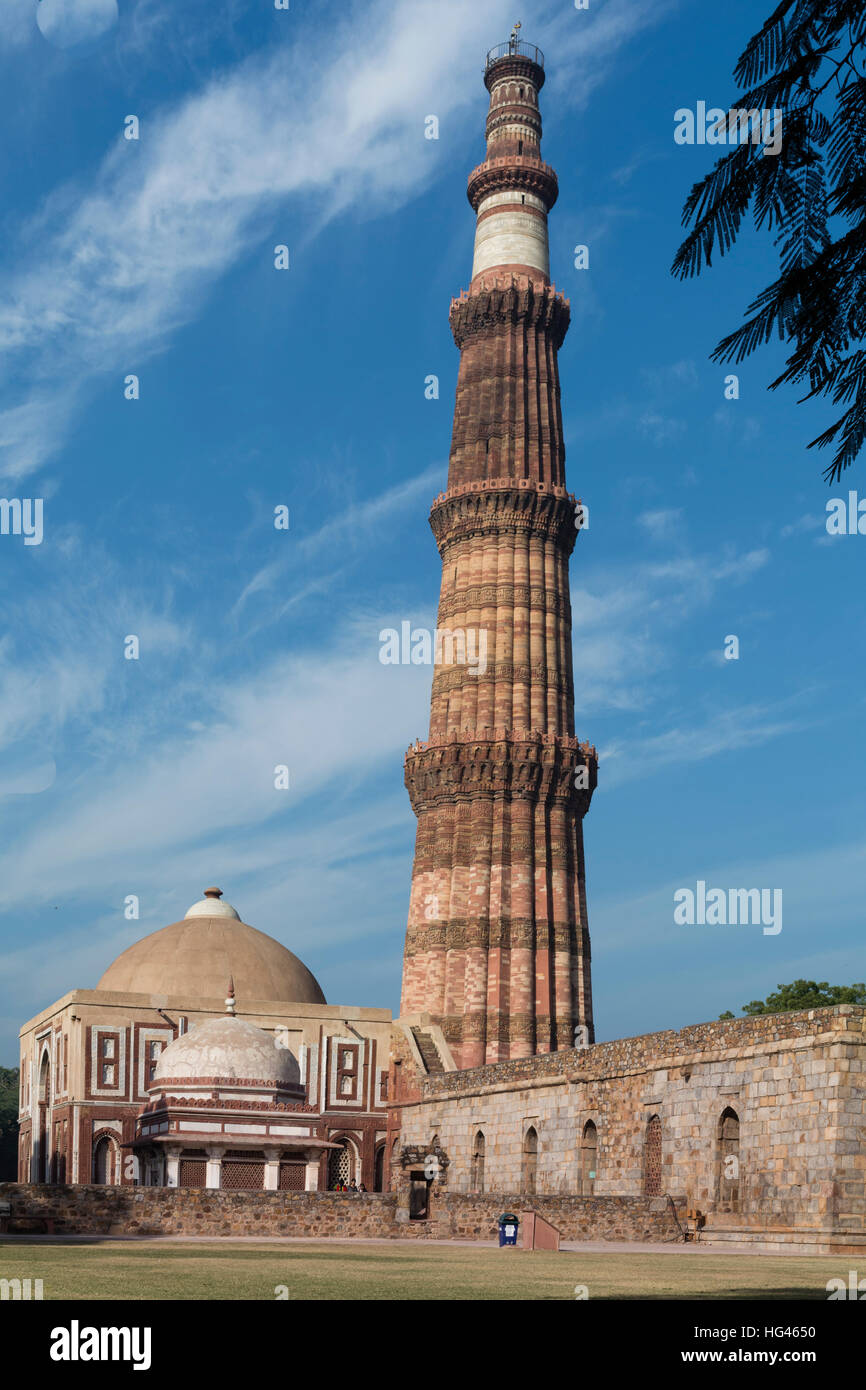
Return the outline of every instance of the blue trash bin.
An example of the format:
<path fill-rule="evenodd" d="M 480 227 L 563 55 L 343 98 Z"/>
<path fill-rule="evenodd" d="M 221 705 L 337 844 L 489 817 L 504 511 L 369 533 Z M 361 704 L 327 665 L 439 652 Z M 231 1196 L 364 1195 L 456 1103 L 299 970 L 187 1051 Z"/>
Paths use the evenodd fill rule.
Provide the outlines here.
<path fill-rule="evenodd" d="M 519 1226 L 519 1218 L 513 1213 L 504 1213 L 498 1218 L 499 1234 L 499 1246 L 516 1246 Z"/>

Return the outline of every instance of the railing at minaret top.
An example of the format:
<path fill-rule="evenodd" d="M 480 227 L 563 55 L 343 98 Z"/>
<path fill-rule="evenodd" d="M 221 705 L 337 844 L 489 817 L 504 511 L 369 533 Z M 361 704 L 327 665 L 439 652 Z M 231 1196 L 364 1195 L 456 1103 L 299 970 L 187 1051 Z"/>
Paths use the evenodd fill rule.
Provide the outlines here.
<path fill-rule="evenodd" d="M 501 59 L 513 56 L 524 56 L 542 68 L 544 67 L 544 54 L 538 47 L 513 39 L 490 50 L 487 55 L 485 71 Z"/>

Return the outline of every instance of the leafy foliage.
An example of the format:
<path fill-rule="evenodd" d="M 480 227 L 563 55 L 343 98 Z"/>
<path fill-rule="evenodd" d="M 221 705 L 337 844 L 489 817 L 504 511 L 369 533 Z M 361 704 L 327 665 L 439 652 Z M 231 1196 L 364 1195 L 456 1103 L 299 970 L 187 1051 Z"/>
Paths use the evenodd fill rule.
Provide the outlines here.
<path fill-rule="evenodd" d="M 0 1067 L 0 1181 L 14 1181 L 17 1175 L 18 1115 L 19 1103 L 19 1069 Z"/>
<path fill-rule="evenodd" d="M 849 986 L 829 985 L 827 981 L 818 983 L 801 978 L 789 984 L 779 984 L 776 992 L 769 994 L 766 1000 L 754 1000 L 741 1007 L 744 1015 L 762 1015 L 780 1012 L 821 1008 L 844 1003 L 866 1005 L 866 983 L 856 983 Z M 735 1014 L 728 1011 L 720 1015 L 720 1019 L 733 1019 Z"/>
<path fill-rule="evenodd" d="M 731 108 L 783 111 L 781 151 L 775 156 L 765 154 L 763 144 L 735 144 L 692 189 L 683 209 L 682 225 L 692 227 L 675 256 L 671 273 L 684 280 L 711 266 L 714 250 L 723 255 L 732 248 L 751 205 L 756 228 L 772 232 L 779 254 L 780 276 L 749 305 L 745 323 L 718 343 L 712 360 L 739 363 L 775 335 L 793 347 L 784 370 L 769 386 L 808 383 L 803 400 L 823 394 L 846 407 L 840 418 L 808 446 L 824 448 L 835 442 L 835 456 L 823 475 L 832 483 L 853 463 L 866 439 L 866 353 L 856 346 L 866 335 L 866 6 L 863 0 L 781 0 L 739 59 L 733 76 L 746 89 Z"/>

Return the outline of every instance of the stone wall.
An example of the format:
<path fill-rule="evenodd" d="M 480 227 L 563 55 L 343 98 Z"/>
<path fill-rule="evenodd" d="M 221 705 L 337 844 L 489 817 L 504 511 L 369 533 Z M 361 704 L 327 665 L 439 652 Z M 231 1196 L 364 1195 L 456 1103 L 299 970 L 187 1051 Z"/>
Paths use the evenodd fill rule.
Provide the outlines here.
<path fill-rule="evenodd" d="M 58 1234 L 209 1235 L 389 1236 L 395 1223 L 396 1198 L 391 1194 L 367 1194 L 243 1191 L 186 1188 L 114 1187 L 90 1185 L 63 1186 L 0 1184 L 0 1202 L 11 1203 L 9 1233 L 43 1230 L 49 1220 Z"/>
<path fill-rule="evenodd" d="M 853 1243 L 866 1238 L 866 1120 L 864 1116 L 865 1008 L 846 1005 L 827 1009 L 719 1022 L 421 1078 L 419 1100 L 401 1105 L 401 1145 L 412 1154 L 435 1148 L 447 1156 L 447 1167 L 434 1186 L 467 1194 L 472 1184 L 472 1157 L 478 1132 L 485 1136 L 485 1188 L 519 1192 L 525 1139 L 530 1126 L 538 1133 L 536 1191 L 559 1196 L 580 1191 L 580 1144 L 588 1121 L 597 1126 L 598 1146 L 593 1196 L 639 1196 L 644 1190 L 647 1123 L 658 1115 L 662 1131 L 661 1192 L 684 1196 L 688 1206 L 747 1229 L 810 1233 L 810 1239 L 849 1235 Z M 730 1109 L 739 1119 L 739 1190 L 733 1212 L 721 1203 L 721 1118 Z"/>
<path fill-rule="evenodd" d="M 496 1239 L 498 1216 L 504 1211 L 536 1210 L 560 1229 L 564 1239 L 674 1240 L 679 1232 L 667 1202 L 641 1199 L 542 1197 L 526 1199 L 510 1194 L 463 1195 L 445 1192 L 433 1199 L 429 1221 L 410 1221 L 402 1196 L 395 1193 L 358 1195 L 337 1193 L 237 1192 L 214 1190 L 0 1184 L 0 1202 L 11 1203 L 10 1233 L 43 1232 L 50 1221 L 56 1234 L 305 1236 L 310 1237 Z"/>
<path fill-rule="evenodd" d="M 535 1211 L 557 1227 L 563 1240 L 674 1241 L 681 1239 L 680 1229 L 667 1199 L 558 1196 L 522 1196 L 513 1194 L 464 1194 L 444 1192 L 433 1197 L 429 1222 L 411 1222 L 410 1234 L 422 1229 L 425 1235 L 440 1238 L 471 1239 L 498 1239 L 498 1216 L 504 1212 Z"/>

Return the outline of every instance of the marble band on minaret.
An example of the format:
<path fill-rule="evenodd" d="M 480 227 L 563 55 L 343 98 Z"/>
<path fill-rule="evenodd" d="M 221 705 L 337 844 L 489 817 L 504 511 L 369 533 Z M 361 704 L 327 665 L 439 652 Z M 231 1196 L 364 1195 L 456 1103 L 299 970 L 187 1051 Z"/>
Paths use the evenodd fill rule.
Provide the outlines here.
<path fill-rule="evenodd" d="M 555 172 L 541 160 L 540 147 L 542 128 L 537 96 L 544 81 L 544 68 L 535 58 L 542 56 L 533 48 L 530 55 L 517 50 L 529 46 L 511 45 L 513 50 L 489 63 L 484 79 L 491 96 L 486 128 L 487 158 L 469 175 L 468 197 L 477 215 L 472 280 L 495 268 L 518 269 L 546 284 L 549 274 L 547 215 L 556 200 L 558 190 Z"/>
<path fill-rule="evenodd" d="M 439 1023 L 460 1068 L 573 1046 L 576 1034 L 591 1042 L 593 1031 L 582 824 L 596 783 L 596 751 L 575 737 L 568 564 L 577 536 L 577 501 L 567 490 L 557 354 L 569 326 L 569 302 L 549 283 L 546 217 L 559 191 L 554 171 L 541 160 L 538 94 L 544 81 L 543 55 L 513 38 L 488 56 L 487 159 L 469 174 L 468 197 L 478 216 L 471 287 L 452 302 L 450 320 L 460 358 L 447 489 L 432 505 L 431 524 L 443 565 L 437 628 L 484 634 L 488 656 L 483 671 L 452 662 L 434 667 L 429 738 L 407 750 L 404 777 L 418 821 L 403 975 L 402 1014 L 428 1013 Z"/>

